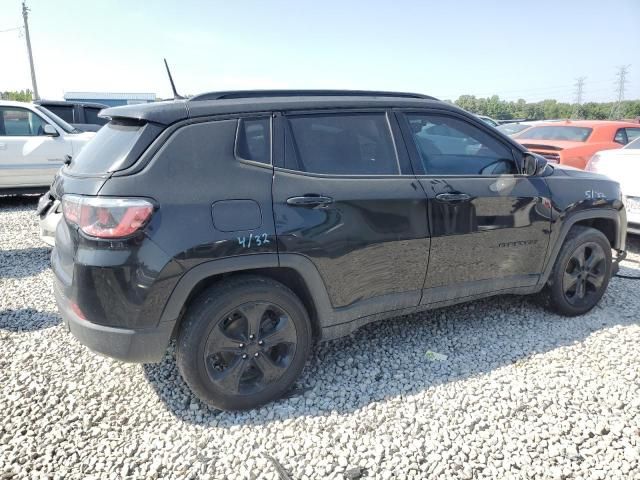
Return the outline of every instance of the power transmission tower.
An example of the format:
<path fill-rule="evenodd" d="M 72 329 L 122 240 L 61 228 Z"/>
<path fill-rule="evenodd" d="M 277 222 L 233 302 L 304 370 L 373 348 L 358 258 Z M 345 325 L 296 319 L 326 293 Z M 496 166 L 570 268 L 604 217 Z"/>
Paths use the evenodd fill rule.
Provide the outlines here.
<path fill-rule="evenodd" d="M 39 100 L 39 96 L 38 91 L 34 66 L 33 58 L 30 39 L 28 24 L 28 15 L 29 9 L 26 5 L 26 1 L 22 1 L 22 13 L 24 21 L 24 27 L 27 47 L 30 65 L 31 73 L 32 84 L 34 95 L 34 100 Z"/>
<path fill-rule="evenodd" d="M 576 79 L 576 83 L 574 85 L 576 89 L 575 98 L 574 108 L 571 117 L 574 118 L 580 118 L 580 109 L 582 102 L 585 79 L 587 78 L 583 76 Z"/>
<path fill-rule="evenodd" d="M 616 74 L 617 80 L 616 84 L 617 86 L 617 100 L 612 109 L 610 115 L 610 119 L 616 119 L 621 116 L 621 111 L 622 103 L 624 99 L 625 90 L 625 86 L 627 82 L 628 68 L 629 70 L 630 65 L 618 67 L 618 73 Z"/>

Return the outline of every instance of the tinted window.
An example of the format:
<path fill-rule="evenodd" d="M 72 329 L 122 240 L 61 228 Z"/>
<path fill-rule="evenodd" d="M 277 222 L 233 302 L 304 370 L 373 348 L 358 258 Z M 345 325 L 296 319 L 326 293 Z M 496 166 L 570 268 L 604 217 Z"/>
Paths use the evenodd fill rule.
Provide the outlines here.
<path fill-rule="evenodd" d="M 593 129 L 585 127 L 563 126 L 539 126 L 537 127 L 533 127 L 516 136 L 519 138 L 568 141 L 585 142 L 591 134 L 592 130 Z"/>
<path fill-rule="evenodd" d="M 58 116 L 53 113 L 40 105 L 35 105 L 35 108 L 46 116 L 48 120 L 52 121 L 54 123 L 67 133 L 80 133 L 80 131 L 76 129 Z"/>
<path fill-rule="evenodd" d="M 640 138 L 640 128 L 626 128 L 626 131 L 628 142 L 631 142 L 638 138 Z"/>
<path fill-rule="evenodd" d="M 624 148 L 627 149 L 640 149 L 640 136 L 633 141 L 627 144 Z"/>
<path fill-rule="evenodd" d="M 624 128 L 620 128 L 622 129 L 618 129 L 614 137 L 614 142 L 621 143 L 619 144 L 625 145 L 627 142 L 627 136 Z"/>
<path fill-rule="evenodd" d="M 102 109 L 91 107 L 84 107 L 85 119 L 85 123 L 99 125 L 103 125 L 107 123 L 107 119 L 101 118 L 97 116 Z"/>
<path fill-rule="evenodd" d="M 375 175 L 398 174 L 399 168 L 387 119 L 384 113 L 372 113 L 370 114 L 332 114 L 299 116 L 289 117 L 291 136 L 287 139 L 286 162 L 287 167 L 313 173 L 344 175 Z"/>
<path fill-rule="evenodd" d="M 251 160 L 267 164 L 271 164 L 270 119 L 267 117 L 264 118 L 244 119 L 239 120 L 236 152 L 239 157 L 247 160 Z"/>
<path fill-rule="evenodd" d="M 73 114 L 73 106 L 71 105 L 66 106 L 56 105 L 51 105 L 43 104 L 42 106 L 65 121 L 70 123 L 74 123 Z"/>
<path fill-rule="evenodd" d="M 100 174 L 117 170 L 118 166 L 123 162 L 129 152 L 140 136 L 143 127 L 136 125 L 124 125 L 111 122 L 100 129 L 92 140 L 86 144 L 77 156 L 73 159 L 69 168 L 75 173 L 88 174 Z"/>
<path fill-rule="evenodd" d="M 37 115 L 27 109 L 7 107 L 0 108 L 0 135 L 5 136 L 37 136 L 44 135 L 44 127 L 47 123 Z"/>
<path fill-rule="evenodd" d="M 451 117 L 435 115 L 409 114 L 407 117 L 416 147 L 423 163 L 424 170 L 427 175 L 494 175 L 516 173 L 516 167 L 509 148 L 479 128 L 463 120 Z"/>

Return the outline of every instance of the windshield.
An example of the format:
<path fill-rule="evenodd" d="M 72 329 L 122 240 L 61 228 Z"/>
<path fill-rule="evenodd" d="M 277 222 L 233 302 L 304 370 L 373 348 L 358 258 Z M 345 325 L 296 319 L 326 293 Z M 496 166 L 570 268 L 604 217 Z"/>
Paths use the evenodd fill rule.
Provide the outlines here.
<path fill-rule="evenodd" d="M 624 149 L 640 149 L 640 137 L 637 138 L 622 148 Z"/>
<path fill-rule="evenodd" d="M 514 135 L 526 129 L 531 127 L 531 125 L 522 124 L 514 123 L 509 124 L 503 124 L 498 126 L 497 129 L 509 136 Z"/>
<path fill-rule="evenodd" d="M 528 129 L 517 136 L 517 138 L 566 141 L 585 142 L 591 134 L 592 130 L 591 128 L 570 126 L 539 126 Z"/>
<path fill-rule="evenodd" d="M 72 126 L 49 110 L 37 104 L 35 107 L 37 109 L 64 131 L 69 134 L 75 134 L 82 133 L 81 131 Z"/>

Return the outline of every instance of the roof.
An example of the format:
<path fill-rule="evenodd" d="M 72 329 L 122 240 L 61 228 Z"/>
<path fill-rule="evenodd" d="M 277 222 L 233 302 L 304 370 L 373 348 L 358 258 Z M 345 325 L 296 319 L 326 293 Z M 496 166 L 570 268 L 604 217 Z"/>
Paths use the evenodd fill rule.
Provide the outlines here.
<path fill-rule="evenodd" d="M 156 93 L 128 93 L 106 92 L 66 92 L 64 95 L 65 100 L 101 99 L 108 100 L 139 100 L 156 101 Z"/>
<path fill-rule="evenodd" d="M 606 120 L 555 120 L 553 121 L 541 121 L 535 126 L 563 126 L 586 127 L 592 128 L 601 127 L 622 127 L 627 126 L 638 127 L 638 124 L 626 121 Z"/>
<path fill-rule="evenodd" d="M 238 113 L 264 112 L 276 110 L 287 110 L 285 111 L 312 109 L 368 108 L 415 107 L 435 106 L 452 110 L 459 110 L 458 108 L 430 97 L 401 96 L 401 94 L 389 94 L 397 96 L 378 96 L 376 91 L 366 96 L 364 92 L 358 92 L 356 96 L 351 96 L 347 93 L 339 95 L 337 91 L 335 96 L 314 96 L 310 90 L 311 95 L 307 96 L 285 96 L 277 97 L 271 96 L 258 98 L 254 96 L 228 99 L 206 100 L 176 100 L 109 108 L 101 112 L 102 116 L 130 118 L 158 123 L 167 125 L 184 119 L 205 116 Z"/>
<path fill-rule="evenodd" d="M 19 107 L 28 108 L 32 107 L 32 104 L 28 102 L 11 101 L 7 100 L 0 100 L 0 107 Z"/>
<path fill-rule="evenodd" d="M 108 108 L 108 106 L 103 104 L 93 102 L 75 101 L 70 101 L 48 100 L 40 100 L 32 102 L 41 105 L 67 106 L 70 105 L 79 105 L 91 107 L 102 108 Z"/>

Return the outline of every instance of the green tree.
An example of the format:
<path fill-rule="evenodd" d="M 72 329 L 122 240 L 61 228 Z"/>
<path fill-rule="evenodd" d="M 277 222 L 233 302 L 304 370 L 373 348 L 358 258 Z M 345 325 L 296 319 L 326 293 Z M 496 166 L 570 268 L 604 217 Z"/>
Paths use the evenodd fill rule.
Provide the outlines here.
<path fill-rule="evenodd" d="M 31 102 L 33 96 L 31 90 L 27 89 L 26 90 L 14 91 L 8 91 L 0 92 L 0 97 L 2 100 L 6 100 L 26 102 Z"/>

